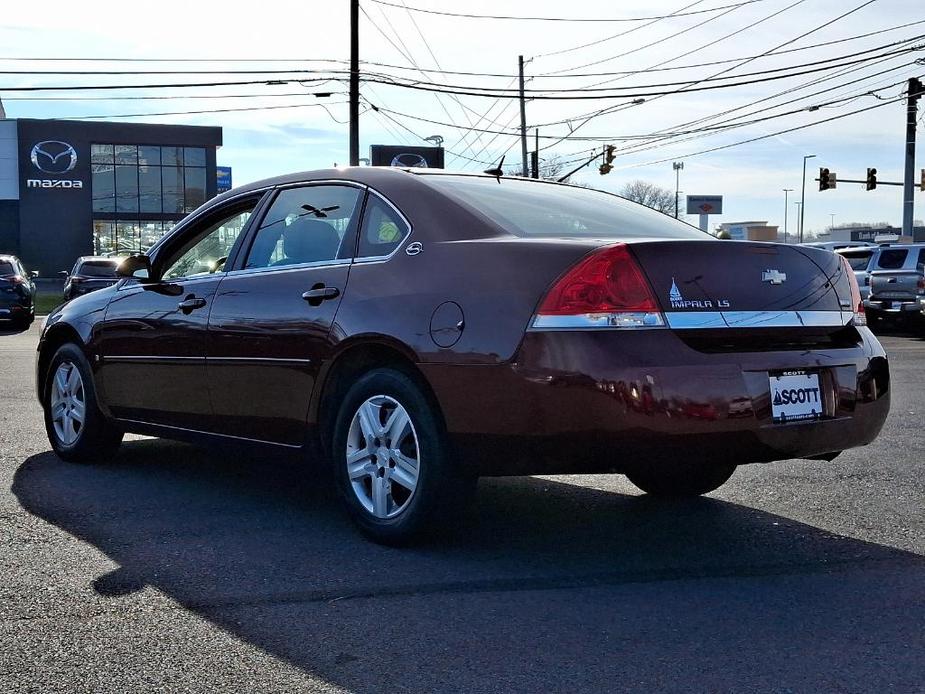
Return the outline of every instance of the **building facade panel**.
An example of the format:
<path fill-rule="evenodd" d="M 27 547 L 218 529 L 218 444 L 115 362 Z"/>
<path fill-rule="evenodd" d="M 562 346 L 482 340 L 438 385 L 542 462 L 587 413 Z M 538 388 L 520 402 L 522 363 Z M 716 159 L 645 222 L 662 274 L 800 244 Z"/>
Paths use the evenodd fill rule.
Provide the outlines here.
<path fill-rule="evenodd" d="M 19 207 L 18 252 L 25 263 L 47 277 L 70 267 L 79 255 L 122 253 L 146 249 L 190 211 L 216 194 L 216 148 L 222 144 L 221 129 L 209 127 L 24 119 L 17 121 L 17 150 Z"/>

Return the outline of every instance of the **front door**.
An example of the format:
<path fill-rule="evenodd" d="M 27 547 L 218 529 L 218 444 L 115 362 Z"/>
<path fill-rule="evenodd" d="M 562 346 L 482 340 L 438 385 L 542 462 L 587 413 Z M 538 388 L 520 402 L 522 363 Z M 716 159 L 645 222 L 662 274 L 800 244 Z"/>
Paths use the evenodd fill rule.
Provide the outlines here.
<path fill-rule="evenodd" d="M 100 379 L 105 400 L 116 417 L 207 432 L 211 427 L 211 407 L 205 362 L 207 325 L 216 290 L 224 274 L 224 266 L 260 197 L 241 200 L 181 229 L 171 236 L 153 259 L 154 281 L 125 280 L 114 294 L 101 327 L 101 350 Z"/>
<path fill-rule="evenodd" d="M 346 184 L 314 184 L 280 190 L 253 236 L 242 262 L 227 274 L 219 286 L 209 320 L 207 358 L 212 405 L 219 431 L 228 435 L 299 446 L 304 440 L 307 412 L 319 368 L 332 352 L 332 328 L 340 301 L 346 289 L 355 242 L 355 230 L 364 194 L 363 188 Z"/>

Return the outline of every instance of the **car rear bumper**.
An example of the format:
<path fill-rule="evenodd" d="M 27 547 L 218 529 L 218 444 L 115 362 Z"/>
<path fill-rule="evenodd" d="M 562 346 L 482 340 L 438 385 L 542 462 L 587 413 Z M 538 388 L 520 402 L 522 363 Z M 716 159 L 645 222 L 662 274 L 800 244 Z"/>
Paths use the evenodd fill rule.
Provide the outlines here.
<path fill-rule="evenodd" d="M 885 352 L 867 328 L 860 328 L 855 346 L 826 349 L 706 353 L 690 347 L 671 330 L 559 332 L 528 332 L 515 364 L 492 366 L 421 365 L 441 405 L 449 432 L 461 461 L 486 475 L 625 471 L 636 464 L 669 466 L 677 461 L 750 463 L 819 456 L 870 443 L 878 434 L 889 411 L 889 370 Z M 827 404 L 824 419 L 782 424 L 772 421 L 769 373 L 792 370 L 818 373 Z"/>
<path fill-rule="evenodd" d="M 33 315 L 34 311 L 33 303 L 27 300 L 18 301 L 18 300 L 13 301 L 0 299 L 0 320 L 19 320 Z"/>
<path fill-rule="evenodd" d="M 885 300 L 875 299 L 869 299 L 864 302 L 865 311 L 880 312 L 888 314 L 901 314 L 918 312 L 922 310 L 922 300 L 918 299 L 911 300 L 889 299 Z"/>

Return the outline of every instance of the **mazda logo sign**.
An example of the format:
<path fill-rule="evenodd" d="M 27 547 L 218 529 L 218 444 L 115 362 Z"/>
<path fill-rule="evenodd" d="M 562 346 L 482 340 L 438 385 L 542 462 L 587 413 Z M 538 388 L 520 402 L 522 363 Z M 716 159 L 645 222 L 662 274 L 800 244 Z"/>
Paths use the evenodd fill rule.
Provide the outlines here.
<path fill-rule="evenodd" d="M 413 153 L 402 153 L 393 157 L 390 167 L 413 168 L 428 168 L 427 160 L 421 155 Z"/>
<path fill-rule="evenodd" d="M 50 174 L 61 174 L 69 172 L 75 168 L 78 158 L 76 150 L 71 144 L 61 141 L 47 140 L 35 144 L 31 150 L 30 159 L 34 166 L 41 171 Z"/>

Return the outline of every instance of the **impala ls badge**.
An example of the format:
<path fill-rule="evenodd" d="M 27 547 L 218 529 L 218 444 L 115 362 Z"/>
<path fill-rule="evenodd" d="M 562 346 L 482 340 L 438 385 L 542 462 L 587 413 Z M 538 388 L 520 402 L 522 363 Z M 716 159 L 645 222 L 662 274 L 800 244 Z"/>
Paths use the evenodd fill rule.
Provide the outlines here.
<path fill-rule="evenodd" d="M 786 281 L 787 275 L 776 269 L 767 269 L 762 274 L 762 282 L 766 281 L 773 285 L 779 285 Z"/>

